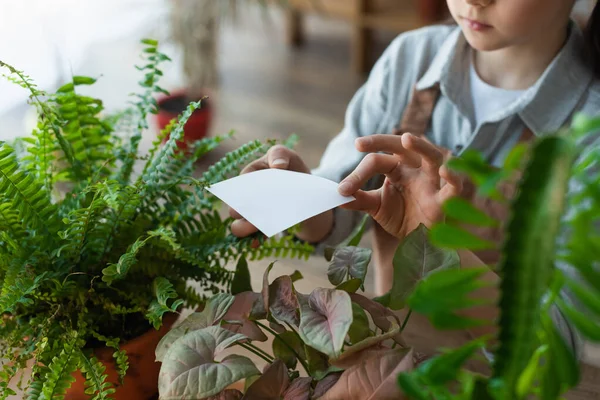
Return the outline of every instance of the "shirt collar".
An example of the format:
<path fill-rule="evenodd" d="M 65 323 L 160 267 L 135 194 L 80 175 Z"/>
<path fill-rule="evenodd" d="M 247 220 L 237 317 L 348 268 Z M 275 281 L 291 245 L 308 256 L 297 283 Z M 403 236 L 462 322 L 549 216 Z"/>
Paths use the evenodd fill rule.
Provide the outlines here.
<path fill-rule="evenodd" d="M 534 85 L 525 91 L 515 110 L 524 123 L 534 134 L 539 135 L 556 131 L 566 124 L 581 101 L 583 96 L 594 79 L 593 73 L 583 58 L 584 38 L 581 30 L 576 23 L 571 22 L 567 41 L 559 53 Z M 416 90 L 424 90 L 439 85 L 442 93 L 452 101 L 464 115 L 472 119 L 473 107 L 470 97 L 468 74 L 470 63 L 470 48 L 460 28 L 458 26 L 443 43 L 426 72 L 417 82 Z"/>

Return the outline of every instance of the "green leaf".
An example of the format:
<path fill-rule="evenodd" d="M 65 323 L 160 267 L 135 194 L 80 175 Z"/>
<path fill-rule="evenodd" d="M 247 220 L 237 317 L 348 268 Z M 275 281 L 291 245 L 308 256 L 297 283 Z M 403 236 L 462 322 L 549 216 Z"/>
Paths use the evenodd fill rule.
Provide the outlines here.
<path fill-rule="evenodd" d="M 363 309 L 356 303 L 352 303 L 353 320 L 348 332 L 349 337 L 351 343 L 355 344 L 373 335 L 369 325 L 369 319 L 367 315 Z"/>
<path fill-rule="evenodd" d="M 349 277 L 359 279 L 363 282 L 366 276 L 368 265 L 371 259 L 372 251 L 373 250 L 349 246 L 336 249 L 334 253 L 328 269 L 328 277 L 330 282 L 334 285 L 339 285 Z"/>
<path fill-rule="evenodd" d="M 548 345 L 543 345 L 536 350 L 528 364 L 519 378 L 515 390 L 518 398 L 524 398 L 531 393 L 532 388 L 534 384 L 538 374 L 540 371 L 540 364 L 541 358 L 545 356 L 548 352 Z"/>
<path fill-rule="evenodd" d="M 443 205 L 443 210 L 446 216 L 453 218 L 461 222 L 478 226 L 483 226 L 490 227 L 499 225 L 497 221 L 489 216 L 484 212 L 474 206 L 468 201 L 459 197 L 455 197 L 446 201 Z"/>
<path fill-rule="evenodd" d="M 456 252 L 435 247 L 430 241 L 427 235 L 427 229 L 424 225 L 420 225 L 403 240 L 395 253 L 393 261 L 394 271 L 394 275 L 390 297 L 389 308 L 396 310 L 404 308 L 407 298 L 413 291 L 416 285 L 434 271 L 460 267 L 460 260 Z"/>
<path fill-rule="evenodd" d="M 495 244 L 489 241 L 479 238 L 479 237 L 456 226 L 441 223 L 433 226 L 430 233 L 431 242 L 436 246 L 451 249 L 457 249 L 482 250 L 495 248 Z"/>
<path fill-rule="evenodd" d="M 282 360 L 289 369 L 294 369 L 297 363 L 297 358 L 296 354 L 306 360 L 306 356 L 303 344 L 297 334 L 291 331 L 287 331 L 281 334 L 280 334 L 274 338 L 272 346 L 273 354 L 276 359 Z"/>
<path fill-rule="evenodd" d="M 231 294 L 235 295 L 244 292 L 248 291 L 252 291 L 251 278 L 250 273 L 246 259 L 244 256 L 240 256 L 237 264 L 236 269 L 233 280 L 231 286 Z"/>
<path fill-rule="evenodd" d="M 485 268 L 474 269 L 448 269 L 436 271 L 419 283 L 407 301 L 408 306 L 415 312 L 428 316 L 433 325 L 438 329 L 463 329 L 488 323 L 489 321 L 463 317 L 456 312 L 471 307 L 486 304 L 486 302 L 472 298 L 472 292 L 488 285 L 478 278 L 489 271 Z"/>
<path fill-rule="evenodd" d="M 341 353 L 345 338 L 352 322 L 352 307 L 350 297 L 346 292 L 335 290 L 318 288 L 314 290 L 309 297 L 308 302 L 301 302 L 301 313 L 299 331 L 300 336 L 305 343 L 330 357 L 335 358 Z"/>
<path fill-rule="evenodd" d="M 397 314 L 388 308 L 375 301 L 358 294 L 350 294 L 351 300 L 352 302 L 357 304 L 364 310 L 370 314 L 374 324 L 384 332 L 388 332 L 392 329 L 394 325 L 400 326 L 401 322 Z M 398 343 L 405 347 L 406 347 L 399 334 L 398 337 L 394 338 Z"/>
<path fill-rule="evenodd" d="M 338 249 L 344 247 L 351 246 L 355 247 L 359 245 L 359 244 L 362 239 L 368 221 L 370 217 L 369 214 L 364 214 L 363 217 L 359 223 L 353 230 L 349 236 L 340 243 L 339 243 L 337 247 Z M 326 247 L 324 251 L 324 255 L 327 261 L 330 262 L 336 249 L 335 247 Z"/>
<path fill-rule="evenodd" d="M 294 282 L 298 281 L 304 278 L 301 272 L 297 270 L 295 270 L 294 273 L 291 274 L 290 277 L 293 283 Z"/>
<path fill-rule="evenodd" d="M 252 361 L 245 357 L 238 355 L 229 355 L 220 361 L 216 360 L 219 354 L 232 345 L 244 339 L 243 335 L 233 333 L 217 326 L 213 326 L 192 332 L 178 339 L 169 350 L 164 358 L 158 384 L 161 398 L 204 398 L 215 395 L 230 385 L 242 379 L 260 374 L 258 370 Z"/>
<path fill-rule="evenodd" d="M 145 38 L 146 39 L 142 39 L 141 42 L 143 44 L 151 46 L 158 46 L 158 42 L 157 40 Z"/>
<path fill-rule="evenodd" d="M 427 382 L 433 385 L 445 385 L 457 379 L 460 372 L 464 364 L 473 357 L 476 352 L 484 348 L 485 344 L 484 340 L 480 339 L 470 342 L 454 350 L 447 351 L 440 355 L 423 362 L 418 369 L 421 374 L 426 378 Z"/>
<path fill-rule="evenodd" d="M 600 293 L 596 293 L 593 289 L 584 286 L 572 280 L 567 280 L 566 283 L 572 293 L 576 296 L 578 300 L 582 305 L 586 306 L 588 310 L 592 312 L 596 315 L 600 317 Z"/>
<path fill-rule="evenodd" d="M 299 140 L 299 136 L 296 134 L 292 134 L 284 141 L 283 145 L 288 148 L 291 149 L 292 149 L 298 144 Z"/>
<path fill-rule="evenodd" d="M 577 329 L 584 337 L 593 342 L 600 342 L 600 328 L 598 324 L 588 316 L 580 312 L 560 299 L 555 300 L 561 311 L 566 317 Z"/>
<path fill-rule="evenodd" d="M 78 348 L 76 348 L 76 337 L 66 340 L 62 349 L 58 355 L 53 358 L 48 368 L 42 388 L 42 394 L 45 399 L 53 399 L 62 397 L 75 379 L 72 375 L 77 369 L 79 365 Z"/>
<path fill-rule="evenodd" d="M 170 330 L 160 341 L 155 352 L 157 361 L 162 361 L 174 342 L 189 332 L 202 329 L 213 325 L 221 320 L 226 314 L 235 301 L 235 297 L 228 294 L 218 294 L 209 299 L 203 311 L 191 314 L 185 320 L 175 327 Z"/>
<path fill-rule="evenodd" d="M 318 380 L 319 380 L 326 376 L 329 366 L 328 359 L 326 355 L 313 348 L 305 343 L 304 346 L 304 352 L 306 355 L 306 359 L 309 370 L 309 375 Z"/>
<path fill-rule="evenodd" d="M 176 313 L 179 307 L 183 304 L 183 300 L 179 299 L 179 300 L 172 301 L 170 305 L 168 304 L 169 300 L 178 298 L 178 296 L 171 283 L 165 278 L 159 277 L 154 280 L 153 284 L 154 294 L 156 298 L 150 305 L 146 314 L 146 318 L 152 323 L 155 329 L 159 329 L 162 324 L 162 319 L 164 314 L 170 312 Z"/>
<path fill-rule="evenodd" d="M 422 388 L 417 379 L 413 374 L 405 373 L 400 373 L 398 376 L 398 384 L 401 388 L 404 394 L 410 397 L 409 398 L 417 400 L 430 400 L 431 398 L 428 391 Z"/>
<path fill-rule="evenodd" d="M 337 290 L 342 290 L 348 293 L 354 293 L 360 289 L 364 282 L 360 279 L 354 278 L 343 282 L 336 287 Z"/>

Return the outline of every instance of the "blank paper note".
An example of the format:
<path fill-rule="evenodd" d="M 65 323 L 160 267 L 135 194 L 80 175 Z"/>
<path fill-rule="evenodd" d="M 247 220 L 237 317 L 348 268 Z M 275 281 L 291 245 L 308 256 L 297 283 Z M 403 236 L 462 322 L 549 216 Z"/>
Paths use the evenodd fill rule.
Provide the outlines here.
<path fill-rule="evenodd" d="M 213 185 L 208 190 L 225 203 L 235 210 L 269 238 L 309 218 L 354 200 L 354 197 L 341 196 L 338 192 L 338 184 L 327 179 L 309 174 L 277 169 L 266 169 L 238 176 Z"/>

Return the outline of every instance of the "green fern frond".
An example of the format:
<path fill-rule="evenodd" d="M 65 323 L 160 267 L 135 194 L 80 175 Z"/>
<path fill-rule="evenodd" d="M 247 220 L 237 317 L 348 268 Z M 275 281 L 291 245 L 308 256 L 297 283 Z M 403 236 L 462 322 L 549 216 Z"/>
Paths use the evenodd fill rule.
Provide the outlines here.
<path fill-rule="evenodd" d="M 263 155 L 274 142 L 263 143 L 259 140 L 255 140 L 233 151 L 228 153 L 219 161 L 211 166 L 202 176 L 202 180 L 210 184 L 213 184 L 223 180 L 239 172 L 243 166 L 247 165 L 251 161 Z"/>
<path fill-rule="evenodd" d="M 75 90 L 77 86 L 94 84 L 96 80 L 88 77 L 74 76 L 72 82 L 65 85 L 58 89 L 55 98 L 58 105 L 58 113 L 64 122 L 63 131 L 66 140 L 70 143 L 75 158 L 86 172 L 85 176 L 89 177 L 94 175 L 99 168 L 104 168 L 106 161 L 112 159 L 112 144 L 110 140 L 111 127 L 100 120 L 97 115 L 103 110 L 103 101 L 89 97 L 78 95 Z M 82 171 L 72 171 L 78 173 Z"/>
<path fill-rule="evenodd" d="M 267 240 L 258 247 L 256 248 L 251 248 L 248 242 L 242 241 L 239 243 L 238 248 L 241 253 L 250 260 L 260 260 L 269 257 L 288 257 L 308 260 L 310 256 L 314 251 L 314 247 L 307 243 L 298 240 L 291 236 L 285 236 L 281 238 L 274 237 Z"/>
<path fill-rule="evenodd" d="M 27 234 L 24 229 L 19 218 L 19 216 L 12 203 L 0 198 L 0 231 L 5 232 L 12 238 L 16 240 L 22 239 L 27 236 Z"/>
<path fill-rule="evenodd" d="M 157 84 L 162 74 L 159 67 L 162 62 L 171 60 L 166 55 L 158 51 L 158 42 L 153 40 L 145 39 L 141 41 L 145 46 L 144 50 L 145 66 L 135 68 L 145 73 L 143 80 L 139 82 L 140 86 L 145 89 L 144 93 L 134 95 L 139 99 L 134 104 L 136 117 L 135 130 L 131 137 L 123 157 L 122 158 L 123 164 L 117 176 L 117 180 L 122 183 L 128 183 L 131 177 L 135 160 L 135 156 L 137 156 L 139 144 L 141 141 L 143 131 L 148 128 L 147 121 L 148 115 L 157 113 L 157 104 L 153 94 L 160 93 L 169 93 Z"/>
<path fill-rule="evenodd" d="M 151 189 L 155 190 L 166 174 L 178 148 L 177 143 L 183 137 L 184 127 L 193 112 L 201 106 L 201 102 L 192 102 L 178 120 L 177 124 L 172 131 L 169 138 L 154 158 L 150 160 L 145 174 L 140 177 L 140 180 Z"/>
<path fill-rule="evenodd" d="M 84 208 L 73 210 L 64 221 L 66 229 L 58 233 L 60 237 L 66 243 L 61 245 L 56 253 L 56 257 L 64 259 L 71 259 L 76 266 L 83 255 L 90 252 L 84 252 L 84 248 L 87 244 L 89 232 L 97 227 L 97 223 L 106 207 L 106 202 L 96 192 L 89 206 Z"/>
<path fill-rule="evenodd" d="M 51 129 L 48 125 L 47 121 L 39 120 L 37 125 L 37 129 L 33 130 L 32 136 L 24 139 L 28 144 L 27 149 L 29 154 L 23 158 L 23 163 L 26 168 L 34 170 L 38 181 L 43 183 L 44 188 L 48 194 L 52 193 L 54 181 L 54 166 L 53 164 L 56 159 L 55 153 L 59 150 L 55 142 L 55 137 Z"/>
<path fill-rule="evenodd" d="M 29 271 L 27 266 L 19 263 L 18 260 L 14 260 L 12 264 L 6 272 L 0 294 L 0 313 L 12 313 L 19 304 L 29 305 L 33 303 L 31 295 L 46 278 L 47 273 L 45 272 L 36 276 L 32 276 L 32 271 Z"/>
<path fill-rule="evenodd" d="M 14 155 L 13 148 L 6 143 L 0 141 L 0 191 L 14 206 L 18 210 L 20 219 L 26 223 L 31 225 L 31 229 L 41 229 L 51 233 L 55 231 L 55 227 L 53 221 L 55 208 L 50 202 L 50 197 L 41 184 L 30 174 L 22 170 Z"/>
<path fill-rule="evenodd" d="M 192 287 L 186 287 L 184 291 L 181 295 L 181 297 L 184 301 L 187 307 L 197 308 L 202 305 L 206 302 L 206 297 L 200 294 Z"/>
<path fill-rule="evenodd" d="M 42 389 L 42 394 L 45 399 L 49 399 L 62 398 L 75 379 L 72 375 L 80 365 L 81 359 L 79 356 L 80 353 L 77 347 L 76 333 L 73 336 L 64 342 L 64 346 L 59 355 L 54 357 L 48 367 L 48 372 L 46 373 Z"/>
<path fill-rule="evenodd" d="M 144 237 L 140 237 L 128 248 L 127 252 L 120 257 L 117 264 L 110 264 L 101 271 L 103 275 L 102 280 L 110 285 L 116 280 L 121 279 L 127 274 L 131 267 L 138 262 L 137 257 L 139 252 L 146 244 L 152 238 L 161 234 L 156 232 L 150 232 Z"/>
<path fill-rule="evenodd" d="M 62 122 L 56 110 L 51 107 L 51 102 L 43 101 L 40 98 L 48 95 L 43 91 L 39 90 L 31 78 L 10 65 L 0 61 L 0 67 L 8 69 L 13 79 L 9 79 L 30 92 L 30 98 L 37 107 L 39 116 L 42 125 L 47 126 L 51 129 L 58 142 L 61 149 L 73 169 L 79 167 L 75 159 L 72 148 L 69 143 L 64 137 L 61 132 L 61 128 Z"/>
<path fill-rule="evenodd" d="M 28 390 L 26 399 L 29 400 L 44 400 L 43 394 L 42 393 L 42 389 L 44 381 L 40 378 L 35 376 L 29 384 L 29 390 Z"/>
<path fill-rule="evenodd" d="M 86 380 L 85 385 L 86 386 L 85 393 L 87 395 L 93 400 L 107 399 L 112 398 L 109 396 L 116 392 L 111 383 L 106 381 L 108 377 L 105 372 L 106 366 L 95 357 L 88 357 L 82 352 L 80 352 L 80 360 L 81 370 Z"/>
<path fill-rule="evenodd" d="M 166 278 L 159 277 L 154 280 L 153 287 L 156 298 L 150 305 L 146 314 L 146 318 L 151 322 L 155 329 L 159 329 L 162 324 L 162 319 L 164 314 L 170 312 L 177 312 L 178 308 L 183 304 L 183 300 L 177 298 L 178 296 L 171 283 Z M 178 299 L 171 301 L 170 306 L 168 303 L 173 299 Z"/>
<path fill-rule="evenodd" d="M 155 156 L 157 151 L 160 149 L 163 142 L 165 138 L 169 137 L 173 129 L 176 127 L 178 120 L 177 118 L 173 118 L 157 135 L 156 139 L 152 143 L 152 145 L 148 153 L 148 160 L 146 163 L 142 172 L 142 176 L 145 176 L 148 168 L 150 167 L 151 163 Z"/>
<path fill-rule="evenodd" d="M 103 221 L 96 224 L 91 236 L 90 245 L 97 249 L 98 259 L 95 259 L 91 262 L 100 262 L 108 256 L 118 235 L 123 229 L 132 224 L 134 216 L 142 202 L 140 194 L 140 189 L 134 186 L 123 186 L 108 182 L 100 189 L 104 200 L 110 209 L 103 214 Z"/>

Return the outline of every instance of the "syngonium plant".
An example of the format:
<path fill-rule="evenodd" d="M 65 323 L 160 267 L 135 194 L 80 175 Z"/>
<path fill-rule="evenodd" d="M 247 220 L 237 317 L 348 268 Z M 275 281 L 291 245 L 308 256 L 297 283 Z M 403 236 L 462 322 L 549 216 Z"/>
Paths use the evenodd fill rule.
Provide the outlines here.
<path fill-rule="evenodd" d="M 389 308 L 381 304 L 382 299 L 371 299 L 357 292 L 363 287 L 372 250 L 358 247 L 368 218 L 364 218 L 355 232 L 338 247 L 330 250 L 326 256 L 330 262 L 327 272 L 332 288 L 317 288 L 306 294 L 297 291 L 293 283 L 302 277 L 299 272 L 278 277 L 271 282 L 269 276 L 273 263 L 265 270 L 261 293 L 253 292 L 248 280 L 236 279 L 232 294 L 213 297 L 202 312 L 194 313 L 166 335 L 157 348 L 156 359 L 163 362 L 159 379 L 160 398 L 215 399 L 340 399 L 352 394 L 353 398 L 378 399 L 398 399 L 402 396 L 396 382 L 398 373 L 413 368 L 417 356 L 401 337 L 409 316 L 402 320 Z M 404 304 L 406 297 L 425 274 L 440 269 L 457 267 L 459 262 L 456 251 L 441 250 L 429 245 L 425 227 L 421 226 L 409 235 L 397 251 L 397 275 L 405 277 L 396 281 L 391 292 L 398 303 Z M 222 357 L 223 350 L 238 345 L 241 352 L 246 351 L 268 362 L 267 368 L 261 373 L 250 359 L 237 353 Z M 253 343 L 267 341 L 269 336 L 273 339 L 271 352 L 264 351 Z M 236 269 L 236 276 L 248 276 L 247 265 L 243 258 Z M 246 380 L 245 393 L 227 387 L 242 379 Z"/>
<path fill-rule="evenodd" d="M 270 266 L 265 272 L 262 293 L 254 293 L 246 280 L 240 278 L 233 294 L 213 298 L 203 312 L 192 315 L 162 340 L 155 355 L 163 362 L 159 384 L 162 399 L 369 399 L 468 400 L 560 399 L 580 381 L 578 362 L 551 320 L 558 309 L 584 339 L 600 343 L 600 149 L 599 144 L 600 118 L 590 119 L 578 114 L 571 127 L 535 140 L 532 145 L 518 145 L 501 168 L 491 168 L 477 152 L 469 152 L 451 162 L 450 167 L 467 175 L 478 188 L 478 195 L 509 204 L 510 220 L 497 221 L 468 202 L 455 198 L 445 204 L 446 221 L 428 230 L 422 225 L 403 240 L 395 253 L 393 288 L 384 296 L 372 300 L 356 292 L 362 287 L 371 250 L 358 248 L 365 222 L 337 248 L 325 252 L 331 263 L 327 274 L 335 289 L 318 288 L 308 295 L 297 292 L 293 284 L 299 273 L 269 281 Z M 413 312 L 427 316 L 438 330 L 464 329 L 496 322 L 500 331 L 496 337 L 479 337 L 457 348 L 447 349 L 423 361 L 403 342 L 401 334 Z M 480 250 L 489 248 L 500 250 L 502 257 L 496 270 L 500 277 L 499 321 L 485 321 L 464 316 L 461 310 L 486 304 L 472 295 L 486 284 L 479 279 L 488 268 L 460 268 L 458 249 Z M 464 229 L 468 226 L 490 227 L 505 224 L 506 239 L 499 247 Z M 219 352 L 236 345 L 269 362 L 262 374 L 248 358 L 237 354 L 220 359 Z M 500 182 L 513 181 L 518 175 L 516 196 L 509 202 L 497 189 Z M 486 375 L 470 370 L 468 362 L 475 358 L 488 363 L 490 373 Z M 271 355 L 252 344 L 266 339 L 268 334 L 274 337 Z M 561 290 L 569 291 L 578 308 L 558 296 Z M 235 277 L 248 276 L 247 266 L 242 259 Z M 246 381 L 244 393 L 228 386 L 241 379 Z M 555 264 L 567 262 L 573 273 L 567 274 Z M 402 323 L 394 311 L 405 308 L 408 312 Z"/>
<path fill-rule="evenodd" d="M 8 78 L 27 90 L 38 114 L 37 126 L 30 136 L 12 144 L 0 140 L 0 324 L 0 359 L 4 360 L 0 374 L 0 398 L 14 394 L 8 383 L 22 379 L 28 360 L 34 365 L 31 379 L 19 382 L 20 389 L 28 389 L 28 399 L 61 399 L 74 380 L 72 373 L 81 369 L 86 381 L 86 393 L 95 398 L 106 398 L 114 392 L 114 382 L 108 382 L 105 368 L 92 349 L 104 346 L 114 349 L 114 360 L 121 380 L 126 375 L 129 363 L 127 354 L 119 345 L 152 329 L 161 327 L 165 315 L 177 313 L 182 306 L 195 307 L 204 302 L 207 294 L 229 290 L 234 273 L 227 267 L 240 257 L 259 258 L 284 252 L 294 256 L 308 256 L 312 248 L 289 237 L 266 241 L 258 250 L 250 245 L 253 239 L 239 240 L 229 233 L 232 218 L 223 218 L 220 213 L 221 203 L 204 188 L 239 172 L 241 167 L 267 150 L 271 142 L 252 141 L 229 153 L 198 176 L 194 162 L 231 136 L 215 136 L 191 143 L 188 154 L 177 150 L 186 121 L 201 102 L 193 103 L 160 134 L 146 154 L 141 154 L 140 143 L 150 115 L 156 112 L 155 94 L 165 91 L 157 84 L 162 72 L 158 66 L 169 57 L 159 52 L 156 41 L 144 40 L 141 89 L 127 109 L 115 115 L 106 115 L 102 100 L 83 95 L 84 88 L 97 82 L 95 78 L 77 76 L 53 93 L 43 92 L 22 72 L 2 62 L 0 67 L 8 72 Z"/>

